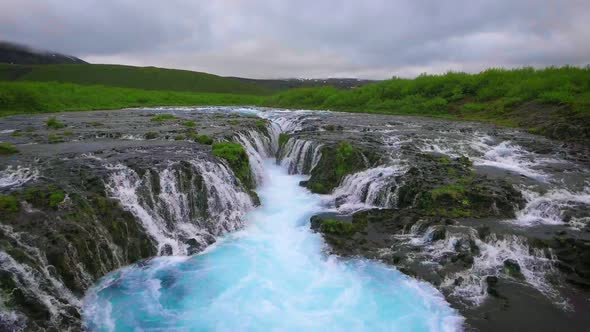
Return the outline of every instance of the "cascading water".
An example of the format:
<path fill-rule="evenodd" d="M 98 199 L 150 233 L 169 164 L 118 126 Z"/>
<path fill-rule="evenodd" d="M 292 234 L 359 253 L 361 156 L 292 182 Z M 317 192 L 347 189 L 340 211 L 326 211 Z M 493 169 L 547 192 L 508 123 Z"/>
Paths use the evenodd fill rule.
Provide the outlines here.
<path fill-rule="evenodd" d="M 291 176 L 269 159 L 265 164 L 265 183 L 259 190 L 262 206 L 248 214 L 245 229 L 229 235 L 206 252 L 192 257 L 161 257 L 141 265 L 126 268 L 109 275 L 86 296 L 84 308 L 86 326 L 95 331 L 158 330 L 248 330 L 324 330 L 328 327 L 333 330 L 377 330 L 450 331 L 459 329 L 462 320 L 431 286 L 411 279 L 395 270 L 371 261 L 356 259 L 344 261 L 322 254 L 323 243 L 320 236 L 311 232 L 308 225 L 309 216 L 321 209 L 320 198 L 297 186 L 302 176 Z"/>
<path fill-rule="evenodd" d="M 309 174 L 317 164 L 321 157 L 321 152 L 322 144 L 315 143 L 311 141 L 293 138 L 290 138 L 287 142 L 285 147 L 280 151 L 279 162 L 288 169 L 289 174 Z"/>
<path fill-rule="evenodd" d="M 148 171 L 141 177 L 132 169 L 121 164 L 110 167 L 113 172 L 106 186 L 111 196 L 120 200 L 124 207 L 134 214 L 157 245 L 159 254 L 184 255 L 198 251 L 212 243 L 215 236 L 241 228 L 243 224 L 242 220 L 245 213 L 253 207 L 251 199 L 247 193 L 234 184 L 236 176 L 223 164 L 202 160 L 192 160 L 182 165 L 173 163 L 159 173 Z"/>

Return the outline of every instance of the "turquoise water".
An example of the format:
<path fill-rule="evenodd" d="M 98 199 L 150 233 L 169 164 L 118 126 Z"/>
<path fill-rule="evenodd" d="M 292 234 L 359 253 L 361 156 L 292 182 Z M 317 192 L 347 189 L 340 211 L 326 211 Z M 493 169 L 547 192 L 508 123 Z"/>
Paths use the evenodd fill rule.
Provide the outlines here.
<path fill-rule="evenodd" d="M 229 235 L 203 253 L 190 257 L 162 257 L 117 271 L 104 278 L 86 297 L 84 303 L 84 317 L 87 327 L 94 331 L 379 331 L 452 331 L 460 329 L 461 319 L 458 315 L 431 286 L 414 280 L 384 265 L 363 259 L 344 260 L 324 254 L 322 237 L 309 230 L 309 217 L 321 210 L 320 198 L 297 185 L 304 178 L 288 174 L 269 159 L 265 164 L 265 183 L 258 191 L 262 201 L 262 206 L 248 214 L 247 227 L 243 230 Z"/>

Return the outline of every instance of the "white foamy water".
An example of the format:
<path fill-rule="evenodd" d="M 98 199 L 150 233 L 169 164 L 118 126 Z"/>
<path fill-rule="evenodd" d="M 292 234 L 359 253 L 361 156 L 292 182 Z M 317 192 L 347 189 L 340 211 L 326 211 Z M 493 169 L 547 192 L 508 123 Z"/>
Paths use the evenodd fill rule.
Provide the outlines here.
<path fill-rule="evenodd" d="M 30 181 L 34 181 L 39 177 L 39 172 L 37 169 L 30 167 L 23 167 L 19 166 L 15 167 L 9 166 L 0 172 L 0 189 L 4 188 L 19 187 Z"/>
<path fill-rule="evenodd" d="M 588 209 L 590 206 L 590 187 L 586 187 L 582 192 L 572 192 L 565 189 L 553 189 L 543 194 L 528 190 L 521 191 L 527 201 L 525 208 L 517 212 L 517 217 L 515 223 L 522 226 L 532 226 L 541 224 L 550 225 L 565 224 L 564 215 L 569 208 L 576 208 L 587 211 L 580 217 L 572 217 L 569 223 L 576 228 L 582 228 L 590 222 L 590 212 Z"/>
<path fill-rule="evenodd" d="M 330 196 L 330 199 L 334 199 L 337 203 L 338 211 L 345 213 L 350 213 L 361 210 L 376 207 L 394 207 L 396 204 L 396 190 L 397 184 L 394 178 L 406 172 L 404 167 L 391 165 L 373 168 L 360 172 L 346 176 Z"/>
<path fill-rule="evenodd" d="M 187 240 L 195 239 L 201 247 L 206 247 L 212 237 L 241 228 L 243 224 L 243 217 L 253 206 L 250 196 L 242 188 L 235 185 L 235 177 L 229 168 L 222 164 L 201 160 L 189 160 L 193 172 L 188 174 L 174 167 L 176 163 L 171 163 L 168 167 L 160 172 L 158 178 L 148 171 L 142 178 L 133 170 L 121 164 L 111 167 L 113 172 L 106 187 L 110 195 L 120 201 L 125 208 L 134 214 L 157 245 L 159 252 L 179 255 L 188 254 L 190 249 Z M 188 189 L 185 183 L 178 183 L 182 177 L 191 177 Z M 204 188 L 198 187 L 197 175 L 203 180 Z M 160 189 L 159 193 L 153 193 L 154 182 Z M 206 206 L 198 205 L 199 195 L 201 201 L 206 200 Z"/>
<path fill-rule="evenodd" d="M 387 266 L 362 259 L 342 260 L 323 254 L 323 242 L 320 235 L 312 233 L 309 227 L 309 217 L 322 209 L 320 198 L 298 186 L 301 176 L 288 175 L 287 171 L 268 160 L 265 164 L 266 178 L 259 192 L 262 202 L 262 206 L 247 215 L 246 229 L 231 234 L 204 253 L 188 258 L 162 257 L 142 266 L 125 268 L 106 277 L 86 296 L 84 304 L 85 325 L 92 331 L 160 330 L 279 331 L 454 331 L 461 329 L 462 319 L 444 300 L 438 291 L 427 284 L 414 280 Z"/>

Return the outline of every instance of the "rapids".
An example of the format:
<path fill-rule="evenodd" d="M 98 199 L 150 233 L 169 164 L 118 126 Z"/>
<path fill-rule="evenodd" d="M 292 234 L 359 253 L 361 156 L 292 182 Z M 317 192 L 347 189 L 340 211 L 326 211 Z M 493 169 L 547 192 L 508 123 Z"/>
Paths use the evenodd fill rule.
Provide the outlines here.
<path fill-rule="evenodd" d="M 344 260 L 324 254 L 322 237 L 309 229 L 309 217 L 323 209 L 320 197 L 297 185 L 305 176 L 288 174 L 288 168 L 279 166 L 272 159 L 264 159 L 264 180 L 258 190 L 262 204 L 247 214 L 245 229 L 227 235 L 205 251 L 197 255 L 160 257 L 113 272 L 105 277 L 86 294 L 83 307 L 85 325 L 92 331 L 168 330 L 181 331 L 215 330 L 226 331 L 263 331 L 270 330 L 293 331 L 345 330 L 394 331 L 452 331 L 461 329 L 463 319 L 432 286 L 406 276 L 395 269 L 376 262 L 363 259 Z"/>

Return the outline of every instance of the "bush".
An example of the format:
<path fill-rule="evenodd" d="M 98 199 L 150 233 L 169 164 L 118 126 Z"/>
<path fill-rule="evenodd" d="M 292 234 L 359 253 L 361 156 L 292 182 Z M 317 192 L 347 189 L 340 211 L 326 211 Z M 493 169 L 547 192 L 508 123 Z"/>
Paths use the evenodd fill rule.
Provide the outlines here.
<path fill-rule="evenodd" d="M 65 193 L 61 191 L 54 191 L 56 192 L 51 192 L 49 196 L 49 206 L 53 208 L 57 208 L 61 202 L 65 199 Z"/>

